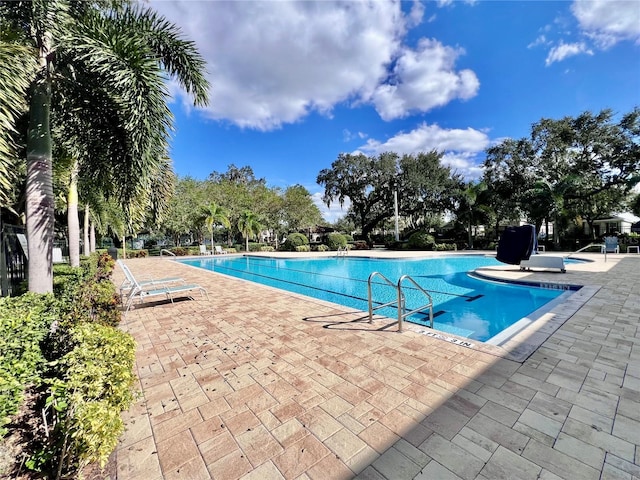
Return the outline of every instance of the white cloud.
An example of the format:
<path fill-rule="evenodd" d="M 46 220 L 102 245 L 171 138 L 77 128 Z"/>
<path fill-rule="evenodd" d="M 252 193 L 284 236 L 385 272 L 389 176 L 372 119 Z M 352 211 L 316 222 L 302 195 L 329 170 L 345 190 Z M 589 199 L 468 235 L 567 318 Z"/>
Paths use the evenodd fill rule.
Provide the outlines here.
<path fill-rule="evenodd" d="M 321 192 L 317 192 L 311 195 L 313 201 L 318 207 L 324 219 L 328 222 L 332 223 L 343 217 L 347 214 L 349 207 L 351 203 L 349 197 L 345 198 L 342 208 L 337 201 L 331 203 L 329 207 L 322 201 L 323 193 Z"/>
<path fill-rule="evenodd" d="M 187 38 L 194 39 L 206 60 L 211 84 L 211 105 L 206 111 L 211 118 L 230 121 L 242 127 L 268 130 L 299 120 L 312 111 L 327 113 L 338 103 L 371 95 L 381 79 L 386 78 L 386 67 L 399 47 L 405 28 L 400 2 L 243 2 L 227 1 L 169 2 L 157 1 L 151 6 L 182 28 Z"/>
<path fill-rule="evenodd" d="M 551 42 L 549 42 L 544 34 L 542 34 L 537 37 L 535 41 L 530 43 L 527 47 L 528 49 L 533 48 L 539 45 L 547 45 Z"/>
<path fill-rule="evenodd" d="M 414 26 L 418 25 L 422 22 L 425 10 L 423 3 L 419 0 L 414 0 L 409 14 L 409 18 L 410 26 Z"/>
<path fill-rule="evenodd" d="M 406 116 L 410 113 L 425 112 L 437 107 L 442 106 L 457 98 L 468 99 L 476 95 L 479 88 L 479 82 L 474 72 L 470 70 L 455 71 L 454 65 L 457 58 L 464 50 L 445 46 L 436 40 L 422 38 L 416 50 L 403 48 L 396 61 L 391 80 L 379 86 L 371 98 L 382 119 L 389 120 Z"/>
<path fill-rule="evenodd" d="M 555 62 L 558 62 L 566 59 L 566 58 L 580 54 L 584 54 L 593 55 L 593 51 L 588 48 L 584 42 L 567 44 L 560 41 L 560 44 L 552 48 L 549 52 L 544 63 L 548 66 Z"/>
<path fill-rule="evenodd" d="M 299 1 L 152 1 L 153 8 L 181 27 L 186 37 L 194 40 L 207 62 L 208 77 L 212 85 L 209 105 L 204 114 L 214 120 L 227 121 L 244 128 L 271 130 L 299 121 L 312 112 L 330 115 L 335 105 L 373 103 L 383 119 L 405 117 L 410 112 L 423 112 L 457 98 L 466 99 L 477 94 L 479 81 L 471 70 L 456 71 L 454 63 L 463 50 L 445 46 L 435 40 L 422 39 L 415 51 L 403 45 L 407 29 L 422 21 L 425 12 L 422 3 L 415 2 L 408 13 L 403 13 L 400 1 L 346 1 Z M 172 93 L 187 102 L 181 91 L 172 84 Z M 393 84 L 389 83 L 389 68 L 393 68 Z"/>
<path fill-rule="evenodd" d="M 436 125 L 430 125 L 424 123 L 408 133 L 401 132 L 384 142 L 371 139 L 357 150 L 367 155 L 377 155 L 384 152 L 391 151 L 401 154 L 413 154 L 435 150 L 445 152 L 442 160 L 444 164 L 449 165 L 466 178 L 478 178 L 481 174 L 481 170 L 477 163 L 477 155 L 485 150 L 491 143 L 486 133 L 471 128 L 463 129 L 444 129 Z"/>
<path fill-rule="evenodd" d="M 623 40 L 630 40 L 640 45 L 640 4 L 634 0 L 592 0 L 588 1 L 575 1 L 572 5 L 571 10 L 578 21 L 583 33 L 592 38 L 599 48 L 606 49 Z"/>

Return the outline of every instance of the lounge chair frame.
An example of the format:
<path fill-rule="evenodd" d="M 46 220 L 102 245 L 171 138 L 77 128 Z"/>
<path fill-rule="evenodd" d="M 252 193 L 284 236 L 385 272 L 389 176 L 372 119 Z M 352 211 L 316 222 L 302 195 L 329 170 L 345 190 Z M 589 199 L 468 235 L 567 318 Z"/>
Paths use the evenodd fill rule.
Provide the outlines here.
<path fill-rule="evenodd" d="M 135 278 L 128 267 L 123 260 L 119 259 L 118 258 L 117 263 L 123 271 L 125 275 L 125 278 L 119 288 L 119 291 L 122 303 L 125 304 L 124 296 L 128 297 L 131 293 L 136 283 L 137 283 L 139 287 L 146 288 L 159 285 L 185 284 L 186 283 L 184 279 L 180 277 L 171 277 L 156 279 L 151 278 L 137 279 Z"/>
<path fill-rule="evenodd" d="M 125 282 L 129 282 L 130 288 L 125 301 L 121 293 L 122 302 L 125 309 L 125 314 L 128 312 L 137 298 L 143 304 L 146 298 L 160 296 L 171 301 L 173 304 L 174 298 L 183 297 L 195 298 L 191 294 L 196 291 L 200 292 L 201 297 L 209 298 L 207 290 L 201 286 L 196 284 L 186 284 L 182 278 L 168 278 L 157 280 L 150 280 L 143 283 L 138 282 L 124 262 L 118 261 L 125 274 L 126 279 Z"/>

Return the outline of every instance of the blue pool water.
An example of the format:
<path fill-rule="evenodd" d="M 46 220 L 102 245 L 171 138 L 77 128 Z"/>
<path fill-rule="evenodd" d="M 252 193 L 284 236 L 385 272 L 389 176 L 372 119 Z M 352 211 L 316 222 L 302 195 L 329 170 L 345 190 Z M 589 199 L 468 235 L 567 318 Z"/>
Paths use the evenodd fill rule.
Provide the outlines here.
<path fill-rule="evenodd" d="M 379 272 L 395 284 L 402 275 L 409 275 L 423 288 L 431 293 L 434 304 L 434 329 L 481 341 L 486 341 L 529 314 L 561 295 L 564 291 L 485 281 L 469 276 L 468 272 L 483 266 L 502 265 L 495 257 L 477 256 L 453 256 L 424 259 L 387 259 L 355 257 L 330 257 L 299 259 L 252 256 L 222 256 L 182 260 L 185 264 L 244 279 L 365 311 L 368 310 L 367 279 L 373 271 Z M 397 291 L 377 277 L 371 292 L 376 305 L 395 300 Z M 404 282 L 407 310 L 419 308 L 426 303 L 424 295 L 412 286 L 410 282 Z M 428 316 L 419 312 L 406 320 L 428 326 Z M 393 318 L 397 318 L 397 309 L 388 307 L 375 312 Z"/>

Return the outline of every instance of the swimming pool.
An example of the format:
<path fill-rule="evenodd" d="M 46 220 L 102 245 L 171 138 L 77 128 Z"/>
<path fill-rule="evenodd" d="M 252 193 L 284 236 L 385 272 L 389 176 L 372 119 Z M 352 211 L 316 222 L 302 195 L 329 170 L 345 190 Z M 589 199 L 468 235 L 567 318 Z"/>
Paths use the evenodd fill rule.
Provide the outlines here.
<path fill-rule="evenodd" d="M 180 260 L 181 263 L 236 277 L 365 311 L 368 309 L 367 279 L 373 271 L 379 272 L 395 284 L 402 275 L 409 275 L 433 296 L 434 329 L 480 341 L 487 341 L 518 321 L 562 295 L 565 291 L 487 281 L 472 277 L 467 273 L 483 266 L 503 265 L 493 257 L 478 255 L 458 255 L 424 259 L 385 259 L 365 257 L 279 258 L 247 255 L 243 256 L 225 256 Z M 393 301 L 397 295 L 396 290 L 376 277 L 372 287 L 372 296 L 377 304 Z M 408 311 L 426 304 L 424 296 L 409 283 L 404 288 Z M 422 325 L 429 325 L 427 314 L 419 313 L 408 317 L 407 321 Z M 375 312 L 396 319 L 398 311 L 393 307 L 386 307 Z"/>

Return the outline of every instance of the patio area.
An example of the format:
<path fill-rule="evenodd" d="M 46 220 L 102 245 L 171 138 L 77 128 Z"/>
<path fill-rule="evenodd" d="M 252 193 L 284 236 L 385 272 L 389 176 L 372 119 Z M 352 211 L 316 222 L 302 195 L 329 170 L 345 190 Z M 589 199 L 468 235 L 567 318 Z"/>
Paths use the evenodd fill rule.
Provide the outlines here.
<path fill-rule="evenodd" d="M 118 480 L 190 479 L 424 479 L 640 479 L 640 254 L 607 255 L 579 254 L 595 262 L 568 265 L 566 274 L 547 272 L 521 272 L 511 265 L 490 270 L 495 277 L 589 285 L 582 302 L 555 308 L 541 323 L 517 335 L 516 343 L 493 346 L 476 343 L 470 348 L 424 334 L 425 328 L 408 328 L 401 334 L 388 325 L 393 321 L 379 318 L 370 326 L 363 312 L 186 266 L 164 258 L 126 260 L 134 275 L 180 276 L 209 290 L 210 299 L 148 303 L 131 310 L 120 325 L 136 339 L 140 400 L 125 416 L 127 429 L 114 453 Z M 117 267 L 113 279 L 118 286 L 124 275 Z M 396 252 L 369 252 L 365 255 L 398 256 Z"/>

